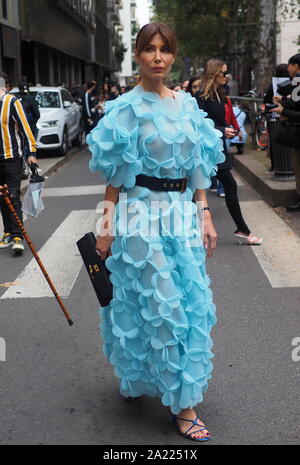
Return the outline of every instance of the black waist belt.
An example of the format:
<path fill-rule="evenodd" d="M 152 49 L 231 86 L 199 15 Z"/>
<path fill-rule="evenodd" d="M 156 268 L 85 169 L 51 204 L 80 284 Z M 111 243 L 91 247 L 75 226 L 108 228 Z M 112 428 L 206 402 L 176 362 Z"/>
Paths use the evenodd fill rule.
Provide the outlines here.
<path fill-rule="evenodd" d="M 162 178 L 151 177 L 141 174 L 136 176 L 136 185 L 143 187 L 146 187 L 151 190 L 162 191 L 176 191 L 185 192 L 187 185 L 188 177 L 178 179 Z"/>

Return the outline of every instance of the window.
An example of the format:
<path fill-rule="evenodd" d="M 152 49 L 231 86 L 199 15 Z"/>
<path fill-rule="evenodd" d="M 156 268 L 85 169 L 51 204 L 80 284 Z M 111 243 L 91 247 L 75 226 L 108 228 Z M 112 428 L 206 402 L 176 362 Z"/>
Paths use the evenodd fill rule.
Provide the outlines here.
<path fill-rule="evenodd" d="M 37 101 L 40 108 L 61 108 L 61 106 L 58 92 L 38 92 L 35 97 L 36 101 Z M 31 96 L 32 95 L 36 94 L 34 92 L 30 92 Z"/>
<path fill-rule="evenodd" d="M 74 100 L 73 99 L 69 92 L 65 90 L 61 90 L 61 94 L 63 102 L 63 103 L 67 101 L 68 102 L 73 103 Z"/>
<path fill-rule="evenodd" d="M 7 0 L 2 0 L 2 15 L 4 19 L 8 19 L 8 13 L 7 4 Z"/>

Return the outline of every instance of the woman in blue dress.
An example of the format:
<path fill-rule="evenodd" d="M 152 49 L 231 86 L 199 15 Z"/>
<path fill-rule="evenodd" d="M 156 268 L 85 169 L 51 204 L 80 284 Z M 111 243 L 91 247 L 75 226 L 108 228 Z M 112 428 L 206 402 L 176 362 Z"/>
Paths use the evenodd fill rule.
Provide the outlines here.
<path fill-rule="evenodd" d="M 106 179 L 105 207 L 96 247 L 111 273 L 110 278 L 113 285 L 113 298 L 108 306 L 100 309 L 102 336 L 104 340 L 104 353 L 113 365 L 115 374 L 120 380 L 120 392 L 124 397 L 135 398 L 145 394 L 161 398 L 162 404 L 169 408 L 181 434 L 193 440 L 202 441 L 210 439 L 210 434 L 195 412 L 194 407 L 202 401 L 212 372 L 212 341 L 210 335 L 211 328 L 216 323 L 215 308 L 205 268 L 205 255 L 211 256 L 216 246 L 217 235 L 213 225 L 205 191 L 210 185 L 210 177 L 215 174 L 217 164 L 223 161 L 221 133 L 199 108 L 195 99 L 189 93 L 172 91 L 163 84 L 176 56 L 176 39 L 170 28 L 162 23 L 151 23 L 142 28 L 137 37 L 135 57 L 140 67 L 141 80 L 133 90 L 104 105 L 106 113 L 87 139 L 92 155 L 90 170 L 102 172 Z M 202 232 L 198 219 L 204 218 Z"/>

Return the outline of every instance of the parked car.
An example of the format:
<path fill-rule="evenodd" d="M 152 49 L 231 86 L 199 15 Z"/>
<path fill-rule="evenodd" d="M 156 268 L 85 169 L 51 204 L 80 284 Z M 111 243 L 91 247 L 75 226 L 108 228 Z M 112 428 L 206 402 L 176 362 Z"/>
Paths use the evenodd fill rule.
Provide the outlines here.
<path fill-rule="evenodd" d="M 75 146 L 82 146 L 84 139 L 84 131 L 80 106 L 74 100 L 68 90 L 62 87 L 50 87 L 30 87 L 30 94 L 34 96 L 39 105 L 40 117 L 37 123 L 38 134 L 36 140 L 38 150 L 57 150 L 60 155 L 66 155 L 71 142 Z M 19 94 L 18 88 L 13 88 L 10 93 L 14 95 L 18 98 Z"/>

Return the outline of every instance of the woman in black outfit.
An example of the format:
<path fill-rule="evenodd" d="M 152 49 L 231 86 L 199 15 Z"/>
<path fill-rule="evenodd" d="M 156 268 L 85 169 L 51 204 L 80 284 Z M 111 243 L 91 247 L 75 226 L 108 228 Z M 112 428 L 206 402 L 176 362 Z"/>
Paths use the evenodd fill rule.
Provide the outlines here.
<path fill-rule="evenodd" d="M 199 107 L 206 112 L 208 117 L 214 121 L 216 128 L 220 130 L 223 134 L 224 153 L 226 158 L 223 163 L 218 165 L 218 170 L 217 177 L 224 187 L 225 193 L 225 199 L 227 207 L 236 225 L 237 229 L 234 233 L 236 237 L 242 238 L 251 245 L 258 245 L 262 243 L 262 239 L 257 237 L 251 233 L 242 215 L 237 193 L 237 184 L 231 172 L 232 166 L 230 156 L 226 147 L 225 138 L 232 139 L 235 135 L 235 130 L 228 127 L 225 122 L 225 101 L 223 87 L 226 81 L 225 77 L 227 73 L 227 65 L 220 59 L 213 59 L 209 60 L 206 64 L 204 74 L 201 80 L 201 89 L 196 95 Z"/>

